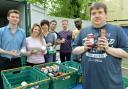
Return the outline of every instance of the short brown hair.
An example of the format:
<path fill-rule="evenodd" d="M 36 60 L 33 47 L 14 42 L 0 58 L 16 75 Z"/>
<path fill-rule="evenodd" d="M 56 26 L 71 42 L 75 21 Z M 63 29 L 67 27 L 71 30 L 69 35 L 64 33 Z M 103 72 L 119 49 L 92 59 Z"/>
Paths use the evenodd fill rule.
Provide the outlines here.
<path fill-rule="evenodd" d="M 64 19 L 63 18 L 62 22 L 66 21 L 68 24 L 68 20 Z"/>
<path fill-rule="evenodd" d="M 57 21 L 55 20 L 51 20 L 50 24 L 53 22 L 57 24 Z"/>
<path fill-rule="evenodd" d="M 94 8 L 95 9 L 103 8 L 105 13 L 107 14 L 107 6 L 103 3 L 95 3 L 91 5 L 89 11 L 91 16 L 91 12 Z"/>
<path fill-rule="evenodd" d="M 15 13 L 20 15 L 20 11 L 15 9 L 11 9 L 13 10 L 9 10 L 7 14 L 8 17 L 11 13 Z"/>

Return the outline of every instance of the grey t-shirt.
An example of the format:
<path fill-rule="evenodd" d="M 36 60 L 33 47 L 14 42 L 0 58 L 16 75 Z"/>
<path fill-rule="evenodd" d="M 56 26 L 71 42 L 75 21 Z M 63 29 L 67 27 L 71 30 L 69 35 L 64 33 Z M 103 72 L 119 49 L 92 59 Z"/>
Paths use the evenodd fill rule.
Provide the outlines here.
<path fill-rule="evenodd" d="M 87 52 L 82 54 L 82 61 L 81 59 L 82 68 L 84 76 L 84 78 L 83 89 L 124 89 L 121 70 L 121 65 L 122 59 L 120 58 L 118 58 L 106 53 L 107 52 L 99 51 L 97 49 L 97 42 L 100 32 L 100 30 L 92 27 L 93 26 L 89 26 L 89 27 L 82 29 L 80 33 L 72 45 L 73 47 L 74 48 L 78 46 L 82 46 L 83 44 L 83 40 L 87 35 L 91 33 L 94 34 L 94 48 L 91 48 L 93 49 L 87 51 Z M 108 24 L 107 23 L 104 27 L 107 33 L 107 37 L 109 44 L 110 47 L 119 48 L 120 48 L 128 52 L 128 38 L 124 32 L 120 27 Z"/>
<path fill-rule="evenodd" d="M 47 44 L 51 43 L 53 46 L 55 42 L 55 37 L 53 33 L 49 32 L 47 36 L 45 37 L 44 37 Z"/>

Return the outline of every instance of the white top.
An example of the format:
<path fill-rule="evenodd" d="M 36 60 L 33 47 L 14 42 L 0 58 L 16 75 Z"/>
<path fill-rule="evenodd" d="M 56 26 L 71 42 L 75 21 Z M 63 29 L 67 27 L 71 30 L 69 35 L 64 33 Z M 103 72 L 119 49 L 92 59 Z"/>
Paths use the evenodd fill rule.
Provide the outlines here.
<path fill-rule="evenodd" d="M 44 39 L 42 39 L 42 43 L 40 40 L 35 39 L 31 37 L 27 37 L 29 38 L 26 38 L 26 45 L 22 48 L 21 53 L 25 54 L 26 52 L 27 56 L 27 62 L 35 64 L 44 63 L 45 61 L 44 57 L 44 53 L 41 51 L 45 51 L 46 54 L 46 43 Z M 30 54 L 27 54 L 28 53 Z"/>

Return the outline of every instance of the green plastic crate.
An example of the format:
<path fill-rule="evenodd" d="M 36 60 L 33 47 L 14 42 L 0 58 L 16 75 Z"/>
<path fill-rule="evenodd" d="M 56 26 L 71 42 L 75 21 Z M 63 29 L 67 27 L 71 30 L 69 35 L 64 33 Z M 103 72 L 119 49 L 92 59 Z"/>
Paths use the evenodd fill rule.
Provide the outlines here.
<path fill-rule="evenodd" d="M 38 89 L 49 89 L 49 86 L 50 78 L 46 76 L 46 74 L 41 73 L 35 69 L 31 67 L 27 66 L 26 67 L 14 68 L 16 69 L 3 70 L 1 73 L 3 79 L 4 89 L 29 89 L 33 87 L 38 87 Z M 24 81 L 28 83 L 24 86 L 21 86 L 21 83 Z"/>
<path fill-rule="evenodd" d="M 128 87 L 128 78 L 123 77 L 125 78 L 123 78 L 124 82 L 125 88 Z"/>
<path fill-rule="evenodd" d="M 78 71 L 77 76 L 77 84 L 84 82 L 83 81 L 82 73 L 81 64 L 72 60 L 71 61 L 67 61 L 62 63 L 61 64 L 70 68 L 72 68 Z"/>
<path fill-rule="evenodd" d="M 57 63 L 52 63 L 54 62 L 50 63 L 44 64 L 34 66 L 34 68 L 35 68 L 40 71 L 42 67 L 47 66 L 53 66 L 54 64 L 59 66 L 60 67 L 59 72 L 66 73 L 62 76 L 52 77 L 48 75 L 51 79 L 52 80 L 50 85 L 50 89 L 72 89 L 75 85 L 76 87 L 76 81 L 77 83 L 76 79 L 76 75 L 77 71 L 71 68 L 68 68 L 64 66 Z"/>
<path fill-rule="evenodd" d="M 78 74 L 82 75 L 80 74 L 82 74 L 81 64 L 77 62 L 73 61 L 65 61 L 67 62 L 62 62 L 61 64 L 66 66 L 70 68 L 72 68 L 76 70 L 78 70 Z"/>

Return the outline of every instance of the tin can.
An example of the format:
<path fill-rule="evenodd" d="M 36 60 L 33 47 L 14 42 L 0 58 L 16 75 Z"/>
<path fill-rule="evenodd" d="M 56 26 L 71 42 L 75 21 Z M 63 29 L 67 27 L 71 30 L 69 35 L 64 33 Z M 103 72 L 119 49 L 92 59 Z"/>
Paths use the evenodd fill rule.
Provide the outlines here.
<path fill-rule="evenodd" d="M 26 86 L 28 83 L 25 81 L 24 80 L 21 84 L 21 86 Z"/>
<path fill-rule="evenodd" d="M 88 45 L 89 48 L 93 48 L 94 46 L 94 35 L 92 34 L 88 34 L 87 37 L 87 39 L 91 41 L 91 45 Z"/>
<path fill-rule="evenodd" d="M 46 68 L 41 68 L 41 71 L 45 73 L 46 74 L 48 74 L 48 69 Z"/>
<path fill-rule="evenodd" d="M 101 37 L 98 38 L 98 50 L 104 50 L 104 46 L 106 45 L 102 45 L 100 44 L 105 42 L 100 40 L 102 39 L 105 40 L 102 38 L 106 37 L 106 30 L 105 29 L 101 29 Z"/>

